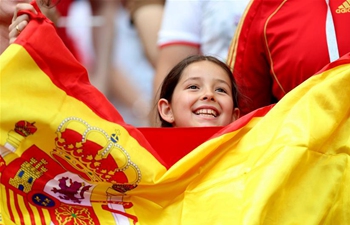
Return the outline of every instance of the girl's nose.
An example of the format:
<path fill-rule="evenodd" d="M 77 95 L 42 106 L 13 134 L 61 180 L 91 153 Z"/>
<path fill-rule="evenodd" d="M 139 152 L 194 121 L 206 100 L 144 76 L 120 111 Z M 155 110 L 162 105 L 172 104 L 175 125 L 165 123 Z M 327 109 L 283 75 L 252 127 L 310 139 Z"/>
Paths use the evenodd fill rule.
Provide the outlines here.
<path fill-rule="evenodd" d="M 213 101 L 215 100 L 214 95 L 214 93 L 210 90 L 206 90 L 203 95 L 201 99 L 204 100 Z"/>

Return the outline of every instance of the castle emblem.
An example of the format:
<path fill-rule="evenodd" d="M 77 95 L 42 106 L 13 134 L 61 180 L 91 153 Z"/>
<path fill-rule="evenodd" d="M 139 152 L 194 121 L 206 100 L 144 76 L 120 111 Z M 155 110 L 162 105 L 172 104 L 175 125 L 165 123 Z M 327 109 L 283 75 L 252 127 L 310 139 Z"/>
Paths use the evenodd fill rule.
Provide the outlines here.
<path fill-rule="evenodd" d="M 39 179 L 47 170 L 48 169 L 44 166 L 48 163 L 43 159 L 39 161 L 33 158 L 31 158 L 29 162 L 24 162 L 21 166 L 19 170 L 17 172 L 15 177 L 14 178 L 10 178 L 9 183 L 10 184 L 17 189 L 25 193 L 27 193 L 31 190 L 35 180 Z"/>

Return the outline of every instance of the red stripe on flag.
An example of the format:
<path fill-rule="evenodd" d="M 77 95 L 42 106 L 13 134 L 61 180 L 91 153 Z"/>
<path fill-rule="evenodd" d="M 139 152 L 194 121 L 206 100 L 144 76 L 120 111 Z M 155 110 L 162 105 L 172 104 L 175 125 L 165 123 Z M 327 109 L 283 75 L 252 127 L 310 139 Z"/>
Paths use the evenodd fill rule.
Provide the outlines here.
<path fill-rule="evenodd" d="M 22 224 L 24 225 L 25 223 L 22 211 L 21 210 L 18 203 L 19 203 L 18 196 L 17 194 L 14 194 L 14 203 L 15 209 L 19 216 L 21 223 Z M 14 219 L 13 221 L 15 221 Z"/>
<path fill-rule="evenodd" d="M 35 224 L 33 225 L 37 224 L 35 222 L 34 213 L 32 209 L 28 203 L 30 203 L 26 200 L 24 200 L 25 207 L 28 211 L 28 213 L 30 216 L 30 218 L 31 224 Z M 28 222 L 27 220 L 26 222 Z"/>
<path fill-rule="evenodd" d="M 15 221 L 15 217 L 13 211 L 16 210 L 21 221 L 21 224 L 28 224 L 29 221 L 24 221 L 23 213 L 22 212 L 18 203 L 19 203 L 18 197 L 19 195 L 15 192 L 13 192 L 14 197 L 13 198 L 14 205 L 10 203 L 10 201 L 8 200 L 7 202 L 7 206 L 11 221 Z M 24 200 L 25 207 L 28 212 L 26 213 L 30 215 L 31 221 L 30 219 L 31 223 L 29 224 L 36 224 L 35 221 L 32 209 L 31 208 L 28 201 Z M 6 188 L 6 191 L 7 199 L 9 199 L 10 199 L 10 188 Z M 42 224 L 45 224 L 45 220 L 42 219 Z M 15 207 L 15 209 L 12 208 Z M 40 215 L 43 216 L 43 214 Z"/>
<path fill-rule="evenodd" d="M 226 133 L 229 133 L 240 129 L 244 127 L 254 118 L 259 118 L 263 117 L 273 108 L 275 104 L 273 104 L 268 106 L 260 108 L 250 113 L 245 115 L 234 122 L 226 126 L 221 130 L 213 136 L 213 138 L 216 137 L 220 136 Z"/>
<path fill-rule="evenodd" d="M 7 201 L 7 207 L 10 217 L 11 221 L 14 221 L 14 217 L 13 212 L 11 209 L 12 208 L 9 200 L 10 198 L 10 189 L 8 188 L 4 189 L 6 190 L 6 195 L 8 200 Z"/>
<path fill-rule="evenodd" d="M 101 207 L 105 210 L 109 211 L 113 213 L 122 215 L 128 218 L 133 220 L 133 224 L 136 225 L 137 221 L 138 223 L 138 218 L 135 216 L 122 211 L 117 210 L 109 208 L 108 205 L 102 205 Z"/>
<path fill-rule="evenodd" d="M 222 127 L 188 127 L 184 128 L 139 128 L 139 129 L 160 157 L 165 161 L 167 169 L 171 167 L 175 163 L 187 154 L 203 143 L 211 138 L 214 134 L 222 129 Z"/>
<path fill-rule="evenodd" d="M 46 224 L 45 217 L 43 212 L 43 208 L 42 210 L 41 208 L 37 207 L 38 212 L 41 222 L 41 224 Z"/>

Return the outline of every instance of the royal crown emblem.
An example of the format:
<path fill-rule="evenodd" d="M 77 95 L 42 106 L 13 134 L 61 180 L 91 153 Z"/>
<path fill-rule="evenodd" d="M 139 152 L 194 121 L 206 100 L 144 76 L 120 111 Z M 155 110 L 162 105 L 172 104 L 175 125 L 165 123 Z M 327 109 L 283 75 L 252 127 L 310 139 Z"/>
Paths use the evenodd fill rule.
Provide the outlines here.
<path fill-rule="evenodd" d="M 57 136 L 55 140 L 55 149 L 51 152 L 52 156 L 68 170 L 78 174 L 88 181 L 97 182 L 107 182 L 112 183 L 112 187 L 119 192 L 125 194 L 125 192 L 133 189 L 137 186 L 141 179 L 141 172 L 137 165 L 131 161 L 131 157 L 124 147 L 119 144 L 118 129 L 111 136 L 101 128 L 92 126 L 80 118 L 70 117 L 61 122 L 57 130 Z"/>
<path fill-rule="evenodd" d="M 27 121 L 23 120 L 19 121 L 15 124 L 14 130 L 10 130 L 8 134 L 7 140 L 4 146 L 7 150 L 3 149 L 1 152 L 1 155 L 4 156 L 10 152 L 8 150 L 15 152 L 23 141 L 30 135 L 33 135 L 37 130 L 36 125 L 35 127 L 35 122 L 31 123 Z"/>
<path fill-rule="evenodd" d="M 19 134 L 24 137 L 28 137 L 30 135 L 34 134 L 37 130 L 37 129 L 34 124 L 35 124 L 35 122 L 31 123 L 27 121 L 21 120 L 22 121 L 18 121 L 15 125 L 15 132 Z"/>

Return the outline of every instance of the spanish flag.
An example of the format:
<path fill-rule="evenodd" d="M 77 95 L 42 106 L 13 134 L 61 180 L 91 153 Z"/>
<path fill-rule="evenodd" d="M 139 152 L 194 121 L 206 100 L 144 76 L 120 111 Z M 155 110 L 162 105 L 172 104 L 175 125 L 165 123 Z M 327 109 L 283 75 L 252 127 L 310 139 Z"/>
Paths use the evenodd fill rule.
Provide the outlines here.
<path fill-rule="evenodd" d="M 328 65 L 320 72 L 289 93 L 276 105 L 259 109 L 222 128 L 139 128 L 126 124 L 121 116 L 102 94 L 89 83 L 87 72 L 64 46 L 51 23 L 40 13 L 31 17 L 31 21 L 16 41 L 0 57 L 1 90 L 0 153 L 0 224 L 42 225 L 47 224 L 77 225 L 90 224 L 146 225 L 241 224 L 249 225 L 262 224 L 274 225 L 303 224 L 350 224 L 350 53 Z"/>

